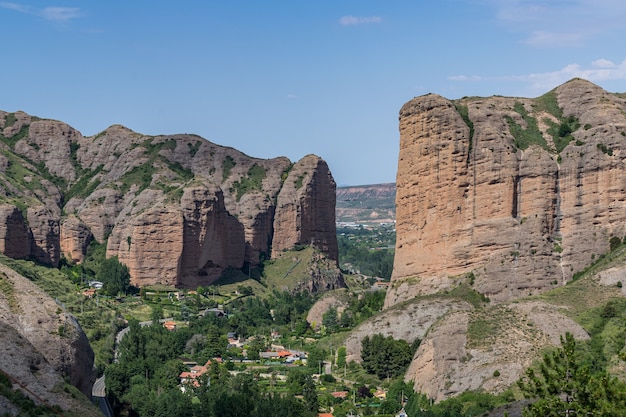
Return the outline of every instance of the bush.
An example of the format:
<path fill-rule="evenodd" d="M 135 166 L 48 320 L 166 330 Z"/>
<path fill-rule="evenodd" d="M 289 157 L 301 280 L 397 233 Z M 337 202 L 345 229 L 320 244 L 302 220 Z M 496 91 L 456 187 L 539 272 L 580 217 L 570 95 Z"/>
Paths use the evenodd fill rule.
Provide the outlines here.
<path fill-rule="evenodd" d="M 622 241 L 623 240 L 615 236 L 612 236 L 609 241 L 610 247 L 610 251 L 612 251 L 616 249 L 621 245 Z"/>

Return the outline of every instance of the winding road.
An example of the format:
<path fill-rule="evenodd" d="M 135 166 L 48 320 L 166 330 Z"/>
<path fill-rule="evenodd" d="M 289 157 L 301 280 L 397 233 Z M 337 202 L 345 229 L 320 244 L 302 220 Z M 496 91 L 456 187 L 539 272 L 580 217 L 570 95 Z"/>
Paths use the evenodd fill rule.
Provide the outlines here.
<path fill-rule="evenodd" d="M 112 409 L 107 399 L 106 394 L 105 376 L 104 375 L 95 381 L 92 387 L 92 398 L 97 401 L 101 411 L 107 417 L 114 417 Z M 118 347 L 123 337 L 127 334 L 131 327 L 126 327 L 117 333 L 115 339 L 114 358 L 114 362 L 117 362 L 118 358 Z M 152 325 L 152 321 L 139 322 L 140 326 Z M 160 322 L 163 322 L 173 320 L 172 318 L 160 319 Z"/>

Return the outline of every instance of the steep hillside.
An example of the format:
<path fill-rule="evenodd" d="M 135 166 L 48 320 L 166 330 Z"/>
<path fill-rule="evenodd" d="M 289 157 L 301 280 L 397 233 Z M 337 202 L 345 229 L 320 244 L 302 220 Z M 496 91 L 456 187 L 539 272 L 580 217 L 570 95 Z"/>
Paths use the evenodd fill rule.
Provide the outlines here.
<path fill-rule="evenodd" d="M 388 184 L 381 184 L 357 186 L 338 187 L 336 193 L 336 214 L 337 222 L 342 223 L 392 223 L 395 219 L 395 202 L 396 188 L 394 183 Z"/>
<path fill-rule="evenodd" d="M 49 407 L 57 405 L 67 415 L 96 416 L 100 412 L 90 402 L 92 384 L 95 379 L 94 354 L 83 331 L 73 316 L 30 281 L 4 265 L 0 263 L 0 337 L 3 353 L 0 357 L 0 379 L 7 383 L 0 387 L 0 410 L 13 415 L 28 405 L 20 400 L 20 396 L 10 393 L 9 389 L 17 389 L 21 395 L 32 400 L 32 407 L 41 407 L 42 412 L 50 412 Z"/>
<path fill-rule="evenodd" d="M 413 382 L 415 390 L 437 401 L 456 396 L 466 391 L 482 391 L 500 393 L 515 386 L 525 369 L 537 362 L 546 349 L 560 346 L 560 337 L 569 331 L 580 341 L 590 341 L 587 354 L 596 358 L 591 364 L 595 370 L 605 369 L 614 375 L 626 380 L 626 362 L 622 359 L 626 353 L 626 330 L 623 325 L 626 315 L 626 291 L 622 285 L 626 270 L 626 246 L 622 245 L 601 259 L 577 280 L 534 296 L 522 297 L 503 303 L 491 303 L 473 289 L 471 277 L 466 278 L 447 291 L 419 296 L 386 309 L 352 331 L 345 342 L 349 360 L 360 362 L 361 341 L 367 336 L 378 333 L 411 342 L 420 338 L 421 343 L 405 376 L 405 380 Z"/>
<path fill-rule="evenodd" d="M 10 113 L 0 112 L 0 252 L 15 258 L 30 258 L 55 267 L 63 256 L 74 263 L 82 261 L 90 240 L 107 241 L 107 256 L 116 256 L 129 267 L 134 285 L 161 284 L 192 288 L 212 283 L 228 267 L 257 266 L 261 259 L 280 256 L 283 251 L 302 244 L 313 245 L 333 261 L 337 261 L 337 245 L 335 233 L 335 183 L 326 163 L 317 156 L 309 155 L 294 163 L 283 157 L 265 160 L 250 157 L 234 149 L 217 145 L 194 135 L 146 136 L 116 125 L 92 137 L 84 137 L 76 130 L 62 122 L 40 119 L 22 112 Z"/>

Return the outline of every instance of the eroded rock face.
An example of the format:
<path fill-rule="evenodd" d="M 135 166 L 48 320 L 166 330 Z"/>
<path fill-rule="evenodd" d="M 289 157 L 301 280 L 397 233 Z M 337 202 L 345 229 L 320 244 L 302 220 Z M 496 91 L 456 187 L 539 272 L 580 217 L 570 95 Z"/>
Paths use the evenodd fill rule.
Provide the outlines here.
<path fill-rule="evenodd" d="M 65 123 L 31 117 L 24 112 L 8 113 L 0 112 L 0 169 L 0 251 L 12 257 L 31 257 L 42 263 L 57 266 L 62 256 L 73 262 L 81 262 L 92 238 L 100 243 L 107 242 L 107 256 L 116 256 L 129 267 L 134 285 L 159 283 L 190 288 L 210 284 L 228 267 L 256 266 L 274 252 L 300 245 L 313 245 L 337 263 L 334 208 L 335 198 L 335 183 L 326 163 L 319 157 L 310 154 L 293 165 L 287 158 L 260 159 L 250 157 L 232 148 L 217 145 L 193 135 L 146 136 L 116 124 L 92 137 L 85 137 Z M 309 281 L 322 288 L 333 288 L 344 284 L 341 276 L 329 277 L 321 267 L 311 272 L 318 278 Z"/>
<path fill-rule="evenodd" d="M 59 390 L 58 384 L 63 384 L 62 377 L 67 377 L 70 383 L 75 386 L 90 399 L 92 385 L 95 379 L 94 355 L 86 336 L 73 316 L 67 313 L 46 294 L 30 281 L 4 265 L 0 265 L 0 279 L 3 284 L 0 293 L 0 334 L 3 330 L 1 326 L 6 326 L 7 336 L 2 338 L 3 348 L 10 349 L 13 344 L 17 343 L 16 349 L 31 357 L 28 368 L 23 368 L 20 361 L 15 359 L 21 355 L 9 357 L 5 355 L 0 360 L 3 369 L 15 377 L 23 377 L 22 381 L 32 383 L 36 390 L 41 390 L 43 397 L 60 398 L 58 391 L 53 394 L 53 390 Z M 54 384 L 46 385 L 47 378 L 54 380 Z M 18 338 L 13 337 L 16 333 L 20 334 Z"/>
<path fill-rule="evenodd" d="M 186 189 L 181 201 L 184 220 L 184 243 L 181 260 L 181 284 L 186 287 L 194 288 L 208 280 L 215 280 L 227 266 L 242 268 L 245 260 L 246 249 L 243 225 L 225 209 L 222 194 L 219 190 L 198 187 Z"/>
<path fill-rule="evenodd" d="M 440 316 L 420 345 L 405 376 L 405 381 L 413 381 L 415 390 L 423 393 L 437 402 L 467 391 L 484 389 L 489 392 L 498 393 L 507 389 L 522 377 L 524 370 L 529 367 L 543 349 L 560 345 L 560 337 L 566 332 L 572 333 L 576 339 L 583 340 L 590 338 L 582 327 L 561 313 L 557 307 L 536 301 L 525 301 L 517 304 L 496 306 L 486 315 L 467 309 L 453 308 Z M 477 314 L 483 326 L 494 326 L 495 332 L 487 334 L 478 340 L 469 328 L 471 322 L 477 320 Z"/>
<path fill-rule="evenodd" d="M 367 336 L 371 337 L 376 334 L 381 334 L 385 337 L 391 337 L 404 340 L 411 344 L 417 339 L 422 339 L 433 324 L 450 310 L 467 310 L 471 307 L 466 303 L 454 300 L 422 300 L 424 301 L 409 304 L 405 307 L 388 309 L 363 323 L 351 332 L 345 343 L 347 356 L 346 361 L 361 362 L 361 342 Z"/>
<path fill-rule="evenodd" d="M 292 248 L 297 245 L 312 245 L 328 255 L 333 260 L 338 260 L 338 251 L 335 233 L 335 217 L 336 185 L 327 164 L 317 156 L 308 155 L 293 166 L 278 196 L 274 228 L 275 232 L 272 247 L 272 256 L 278 256 L 280 251 Z M 332 218 L 332 224 L 327 221 Z M 332 193 L 325 192 L 332 189 Z"/>
<path fill-rule="evenodd" d="M 8 204 L 4 204 L 0 206 L 0 252 L 10 257 L 18 259 L 30 256 L 31 240 L 22 212 L 15 206 Z"/>
<path fill-rule="evenodd" d="M 608 250 L 610 236 L 623 238 L 626 232 L 626 101 L 584 80 L 575 79 L 537 99 L 495 97 L 452 101 L 432 94 L 416 98 L 405 104 L 400 112 L 400 150 L 397 179 L 397 243 L 392 280 L 395 284 L 385 302 L 386 308 L 420 294 L 435 293 L 453 285 L 455 277 L 472 273 L 475 277 L 474 288 L 496 303 L 547 289 L 570 280 L 574 273 L 584 268 L 592 259 Z M 571 139 L 559 134 L 571 130 Z"/>
<path fill-rule="evenodd" d="M 62 219 L 60 226 L 60 250 L 65 258 L 74 263 L 81 263 L 84 259 L 87 248 L 93 237 L 88 227 L 83 223 L 74 215 L 71 215 L 66 218 Z"/>

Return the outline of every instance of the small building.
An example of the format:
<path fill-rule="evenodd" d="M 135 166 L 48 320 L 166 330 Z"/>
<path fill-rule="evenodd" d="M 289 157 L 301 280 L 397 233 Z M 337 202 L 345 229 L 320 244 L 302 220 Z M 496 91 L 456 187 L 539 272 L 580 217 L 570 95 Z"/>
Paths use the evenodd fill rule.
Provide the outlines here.
<path fill-rule="evenodd" d="M 95 281 L 96 280 L 92 281 L 88 281 L 88 285 L 93 288 L 98 289 L 104 288 L 103 287 L 103 283 L 99 281 Z"/>
<path fill-rule="evenodd" d="M 332 392 L 331 394 L 334 398 L 343 399 L 347 398 L 348 394 L 349 394 L 348 391 L 334 391 L 336 392 Z"/>
<path fill-rule="evenodd" d="M 92 298 L 95 296 L 96 290 L 95 288 L 92 288 L 84 290 L 82 294 L 88 298 Z"/>
<path fill-rule="evenodd" d="M 272 351 L 268 351 L 270 352 L 260 352 L 259 354 L 261 359 L 278 359 L 279 357 L 278 352 Z"/>
<path fill-rule="evenodd" d="M 163 323 L 163 327 L 170 331 L 172 331 L 176 330 L 177 326 L 177 323 L 173 321 L 166 321 Z"/>
<path fill-rule="evenodd" d="M 381 400 L 385 400 L 387 392 L 383 390 L 378 390 L 373 393 L 373 395 L 374 397 L 379 399 Z"/>
<path fill-rule="evenodd" d="M 208 314 L 213 314 L 218 317 L 223 317 L 227 314 L 221 309 L 217 308 L 209 308 L 197 313 L 201 317 L 205 316 Z"/>

